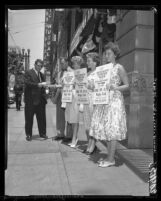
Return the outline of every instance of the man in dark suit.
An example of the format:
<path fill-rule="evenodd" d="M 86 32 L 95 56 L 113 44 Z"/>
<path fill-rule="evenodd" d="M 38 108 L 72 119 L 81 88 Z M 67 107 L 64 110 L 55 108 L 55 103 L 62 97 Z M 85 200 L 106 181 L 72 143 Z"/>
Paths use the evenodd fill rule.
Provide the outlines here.
<path fill-rule="evenodd" d="M 32 136 L 33 118 L 35 113 L 36 115 L 39 133 L 40 137 L 47 139 L 48 138 L 46 135 L 46 113 L 45 108 L 46 110 L 46 103 L 47 103 L 46 99 L 45 88 L 44 89 L 45 83 L 42 83 L 45 81 L 45 77 L 44 76 L 40 71 L 43 66 L 43 61 L 39 59 L 38 58 L 35 62 L 35 64 L 34 68 L 30 69 L 31 70 L 26 71 L 25 76 L 25 86 L 24 93 L 25 111 L 24 109 L 25 115 L 25 124 L 26 140 L 30 141 L 32 140 Z"/>

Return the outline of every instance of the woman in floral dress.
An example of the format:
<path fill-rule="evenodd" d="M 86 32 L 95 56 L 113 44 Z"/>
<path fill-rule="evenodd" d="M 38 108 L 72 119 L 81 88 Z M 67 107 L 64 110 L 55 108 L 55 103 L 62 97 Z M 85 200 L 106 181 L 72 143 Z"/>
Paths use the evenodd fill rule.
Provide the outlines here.
<path fill-rule="evenodd" d="M 116 59 L 119 54 L 119 47 L 115 43 L 109 42 L 105 47 L 105 55 L 106 63 L 113 63 L 113 68 L 109 71 L 111 71 L 110 76 L 110 81 L 108 85 L 107 83 L 107 90 L 109 90 L 110 98 L 109 104 L 105 105 L 95 105 L 91 122 L 90 132 L 89 135 L 93 137 L 97 140 L 103 140 L 107 141 L 107 150 L 108 154 L 106 159 L 99 162 L 99 167 L 108 167 L 114 165 L 115 165 L 115 159 L 114 159 L 117 142 L 118 141 L 124 140 L 126 137 L 127 128 L 126 123 L 126 115 L 123 96 L 121 93 L 129 88 L 129 86 L 127 74 L 123 66 L 117 63 L 116 64 Z"/>

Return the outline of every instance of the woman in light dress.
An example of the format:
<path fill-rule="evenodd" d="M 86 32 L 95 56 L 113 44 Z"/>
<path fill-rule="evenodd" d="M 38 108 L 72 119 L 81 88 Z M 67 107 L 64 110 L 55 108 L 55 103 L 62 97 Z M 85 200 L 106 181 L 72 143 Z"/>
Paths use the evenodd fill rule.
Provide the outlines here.
<path fill-rule="evenodd" d="M 114 160 L 117 143 L 117 141 L 125 140 L 126 136 L 127 129 L 126 122 L 126 115 L 123 96 L 122 93 L 123 91 L 128 90 L 129 86 L 127 74 L 123 66 L 117 63 L 116 64 L 116 59 L 119 54 L 119 48 L 117 44 L 110 42 L 105 46 L 104 51 L 105 55 L 106 63 L 112 63 L 113 65 L 110 75 L 110 81 L 108 85 L 107 83 L 107 90 L 109 90 L 110 97 L 110 101 L 109 104 L 105 105 L 95 105 L 91 122 L 91 125 L 89 135 L 93 137 L 97 140 L 105 140 L 107 143 L 107 158 L 103 160 L 99 161 L 98 167 L 108 167 L 114 165 L 115 165 L 115 158 Z"/>
<path fill-rule="evenodd" d="M 87 82 L 88 94 L 88 98 L 89 104 L 84 104 L 83 109 L 83 113 L 84 125 L 87 137 L 88 142 L 88 146 L 87 147 L 83 152 L 84 153 L 89 154 L 89 155 L 93 153 L 96 149 L 95 143 L 95 139 L 93 137 L 89 136 L 89 129 L 90 127 L 93 110 L 93 98 L 92 83 L 94 80 L 95 74 L 95 70 L 97 66 L 99 66 L 100 61 L 98 53 L 94 52 L 91 52 L 86 55 L 87 59 L 87 64 L 89 71 L 87 77 Z"/>
<path fill-rule="evenodd" d="M 65 116 L 65 120 L 70 124 L 72 124 L 73 132 L 72 142 L 70 143 L 69 144 L 70 147 L 75 148 L 77 144 L 78 140 L 78 136 L 77 138 L 79 126 L 79 109 L 80 105 L 78 103 L 75 87 L 75 84 L 73 84 L 72 98 L 72 102 L 66 104 Z M 83 60 L 82 57 L 78 56 L 73 56 L 71 59 L 72 66 L 74 70 L 80 69 L 81 65 L 83 64 Z"/>

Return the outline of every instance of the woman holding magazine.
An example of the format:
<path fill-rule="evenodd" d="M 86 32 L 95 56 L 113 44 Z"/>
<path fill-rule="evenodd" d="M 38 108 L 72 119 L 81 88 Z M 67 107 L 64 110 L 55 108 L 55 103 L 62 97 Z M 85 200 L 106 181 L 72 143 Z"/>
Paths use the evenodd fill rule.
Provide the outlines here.
<path fill-rule="evenodd" d="M 65 115 L 65 119 L 67 122 L 67 123 L 72 125 L 73 134 L 72 141 L 69 145 L 70 147 L 75 148 L 77 144 L 78 140 L 77 134 L 78 136 L 79 122 L 79 109 L 80 105 L 78 103 L 75 87 L 75 83 L 73 83 L 72 98 L 72 102 L 70 103 L 66 103 Z M 71 58 L 72 68 L 75 70 L 80 69 L 82 64 L 83 64 L 83 60 L 82 57 L 78 56 L 74 56 Z"/>
<path fill-rule="evenodd" d="M 107 158 L 103 160 L 99 161 L 99 167 L 107 167 L 115 165 L 115 152 L 117 144 L 117 141 L 120 141 L 125 139 L 127 130 L 126 123 L 126 115 L 123 96 L 121 93 L 129 88 L 129 86 L 127 74 L 123 66 L 117 63 L 116 60 L 120 52 L 118 45 L 112 42 L 109 42 L 104 48 L 104 53 L 106 61 L 106 63 L 112 63 L 112 68 L 110 71 L 109 83 L 106 85 L 107 89 L 109 92 L 109 104 L 95 105 L 93 112 L 90 129 L 89 135 L 96 139 L 97 140 L 105 140 L 107 143 Z"/>

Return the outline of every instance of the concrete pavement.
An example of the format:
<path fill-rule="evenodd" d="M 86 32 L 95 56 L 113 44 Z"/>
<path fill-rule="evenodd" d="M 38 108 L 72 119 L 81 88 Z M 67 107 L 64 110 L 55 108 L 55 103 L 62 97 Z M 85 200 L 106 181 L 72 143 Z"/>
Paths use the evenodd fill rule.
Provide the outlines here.
<path fill-rule="evenodd" d="M 25 140 L 24 123 L 24 112 L 22 108 L 21 111 L 17 111 L 14 107 L 8 110 L 8 166 L 5 172 L 5 195 L 23 196 L 32 195 L 80 195 L 78 196 L 87 195 L 118 195 L 149 196 L 149 185 L 138 177 L 118 156 L 116 159 L 116 166 L 105 168 L 100 168 L 97 164 L 98 159 L 105 156 L 106 150 L 105 146 L 100 142 L 96 145 L 99 147 L 100 151 L 89 157 L 81 152 L 86 144 L 86 137 L 83 125 L 80 125 L 79 134 L 79 140 L 77 149 L 70 148 L 68 145 L 61 142 L 53 141 L 52 138 L 56 135 L 55 122 L 55 106 L 49 100 L 46 111 L 47 117 L 47 134 L 50 139 L 44 140 L 38 137 L 38 133 L 36 120 L 34 118 L 33 135 L 33 140 L 29 142 Z"/>

